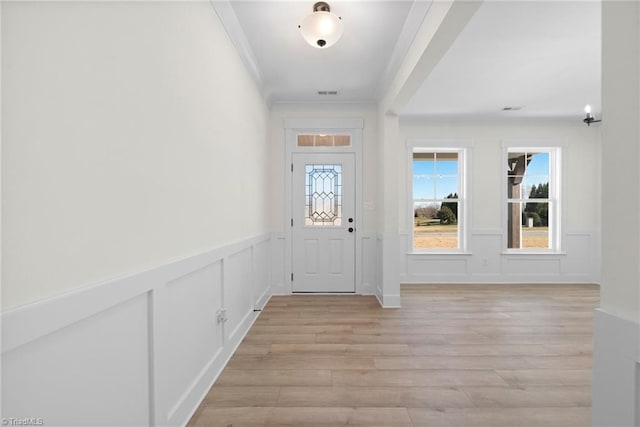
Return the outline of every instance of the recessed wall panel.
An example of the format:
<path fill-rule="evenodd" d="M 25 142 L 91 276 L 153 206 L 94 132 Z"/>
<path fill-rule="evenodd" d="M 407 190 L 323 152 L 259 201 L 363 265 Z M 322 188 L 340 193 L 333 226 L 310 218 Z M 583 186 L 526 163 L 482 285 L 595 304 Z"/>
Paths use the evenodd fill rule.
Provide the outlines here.
<path fill-rule="evenodd" d="M 524 257 L 506 257 L 502 263 L 504 275 L 525 276 L 555 276 L 560 275 L 560 266 L 561 264 L 559 259 L 544 259 Z"/>
<path fill-rule="evenodd" d="M 14 418 L 35 417 L 42 419 L 43 425 L 150 425 L 149 338 L 149 294 L 145 293 L 19 347 L 2 355 L 2 407 L 4 419 Z"/>
<path fill-rule="evenodd" d="M 248 248 L 227 257 L 224 262 L 224 269 L 223 288 L 224 292 L 223 305 L 227 312 L 227 320 L 224 324 L 225 339 L 232 339 L 242 321 L 249 313 L 253 311 L 252 290 L 251 286 L 252 278 L 252 261 L 251 248 Z"/>
<path fill-rule="evenodd" d="M 467 271 L 467 263 L 466 259 L 428 259 L 415 257 L 408 260 L 408 274 L 417 276 L 424 275 L 434 276 L 443 275 L 465 275 Z"/>
<path fill-rule="evenodd" d="M 222 295 L 222 262 L 218 261 L 168 283 L 168 322 L 169 336 L 166 341 L 169 346 L 168 351 L 169 369 L 167 373 L 169 380 L 169 396 L 170 406 L 175 405 L 211 359 L 222 349 L 222 340 L 221 329 L 217 323 L 217 312 L 221 309 Z"/>
<path fill-rule="evenodd" d="M 257 304 L 259 299 L 263 298 L 268 291 L 269 287 L 269 253 L 270 241 L 264 241 L 254 246 L 254 260 L 255 276 L 252 281 L 253 290 L 254 304 Z"/>

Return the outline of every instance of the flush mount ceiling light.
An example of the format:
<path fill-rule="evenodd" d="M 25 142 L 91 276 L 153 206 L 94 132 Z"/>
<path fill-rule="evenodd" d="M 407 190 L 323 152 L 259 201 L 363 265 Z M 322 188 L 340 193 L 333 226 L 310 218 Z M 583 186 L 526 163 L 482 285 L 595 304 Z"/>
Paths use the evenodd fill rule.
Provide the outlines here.
<path fill-rule="evenodd" d="M 343 32 L 343 28 L 341 18 L 330 12 L 330 6 L 325 2 L 316 2 L 313 7 L 313 13 L 305 18 L 302 23 L 298 27 L 304 39 L 312 46 L 318 48 L 328 48 L 337 42 L 340 38 Z"/>
<path fill-rule="evenodd" d="M 602 121 L 600 120 L 596 120 L 592 113 L 592 110 L 591 105 L 586 105 L 584 110 L 586 115 L 586 116 L 583 120 L 583 122 L 587 124 L 589 126 L 593 123 L 597 123 Z"/>

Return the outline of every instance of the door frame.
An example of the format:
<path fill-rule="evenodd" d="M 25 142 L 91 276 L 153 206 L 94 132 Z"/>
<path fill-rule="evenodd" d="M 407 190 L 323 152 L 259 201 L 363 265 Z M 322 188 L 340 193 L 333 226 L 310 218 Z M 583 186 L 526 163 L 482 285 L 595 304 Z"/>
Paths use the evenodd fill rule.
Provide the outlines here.
<path fill-rule="evenodd" d="M 285 211 L 283 221 L 285 232 L 285 255 L 284 259 L 285 285 L 285 292 L 292 294 L 292 254 L 293 236 L 291 224 L 292 204 L 292 194 L 293 188 L 291 167 L 293 160 L 293 153 L 319 154 L 324 153 L 353 153 L 355 157 L 354 173 L 355 177 L 355 221 L 356 234 L 354 239 L 355 261 L 354 269 L 355 273 L 355 294 L 362 294 L 362 239 L 358 236 L 362 229 L 362 192 L 363 188 L 362 175 L 362 134 L 365 121 L 361 118 L 324 118 L 320 119 L 300 118 L 291 118 L 283 120 L 283 125 L 285 133 L 285 161 L 284 165 L 285 183 Z M 315 134 L 317 133 L 339 133 L 351 135 L 351 147 L 297 147 L 297 134 Z"/>

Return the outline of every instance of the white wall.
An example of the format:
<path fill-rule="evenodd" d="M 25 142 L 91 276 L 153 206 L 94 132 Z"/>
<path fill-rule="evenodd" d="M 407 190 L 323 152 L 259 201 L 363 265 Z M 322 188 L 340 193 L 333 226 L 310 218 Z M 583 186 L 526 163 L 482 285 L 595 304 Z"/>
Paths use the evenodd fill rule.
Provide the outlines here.
<path fill-rule="evenodd" d="M 601 306 L 614 314 L 624 318 L 637 321 L 640 317 L 640 275 L 638 264 L 640 257 L 640 238 L 630 238 L 630 236 L 640 237 L 640 224 L 637 219 L 640 206 L 640 170 L 638 166 L 640 158 L 639 138 L 640 100 L 640 32 L 639 28 L 640 12 L 637 2 L 604 2 L 603 7 L 603 23 L 607 31 L 603 35 L 603 154 L 602 158 L 603 178 L 603 224 L 603 283 L 606 287 L 601 294 Z"/>
<path fill-rule="evenodd" d="M 546 122 L 499 124 L 459 122 L 441 123 L 426 123 L 416 119 L 401 119 L 401 132 L 399 168 L 401 177 L 398 190 L 399 199 L 401 275 L 402 282 L 563 282 L 593 282 L 599 280 L 600 168 L 600 132 L 598 127 L 587 127 L 576 117 L 576 123 Z M 407 169 L 409 165 L 406 144 L 407 139 L 467 140 L 471 142 L 470 198 L 472 202 L 468 213 L 469 249 L 470 255 L 424 255 L 410 254 L 411 224 L 409 220 L 407 197 L 408 191 Z M 502 189 L 504 184 L 503 141 L 520 139 L 563 142 L 562 229 L 562 255 L 504 255 L 502 226 L 504 207 Z"/>
<path fill-rule="evenodd" d="M 602 276 L 600 305 L 594 319 L 593 416 L 593 426 L 619 426 L 640 425 L 640 262 L 640 226 L 639 222 L 640 198 L 640 87 L 640 6 L 639 2 L 605 1 L 603 5 L 602 46 L 603 51 L 602 90 L 603 94 L 602 139 L 602 206 Z"/>
<path fill-rule="evenodd" d="M 271 238 L 268 215 L 270 191 L 268 109 L 208 1 L 198 2 L 2 2 L 2 332 L 2 419 L 36 418 L 46 425 L 184 425 L 230 357 L 270 296 Z"/>
<path fill-rule="evenodd" d="M 3 167 L 3 270 L 2 307 L 12 308 L 227 244 L 268 231 L 268 217 L 257 214 L 268 202 L 267 108 L 208 2 L 197 2 L 86 2 L 2 3 Z"/>

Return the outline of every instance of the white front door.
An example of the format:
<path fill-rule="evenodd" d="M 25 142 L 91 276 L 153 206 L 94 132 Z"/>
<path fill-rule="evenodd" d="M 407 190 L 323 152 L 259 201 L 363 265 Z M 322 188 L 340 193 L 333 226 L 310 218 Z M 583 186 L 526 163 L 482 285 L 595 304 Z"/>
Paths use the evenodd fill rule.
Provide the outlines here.
<path fill-rule="evenodd" d="M 319 153 L 307 154 L 293 153 L 292 190 L 292 292 L 355 292 L 355 162 L 353 153 Z"/>

